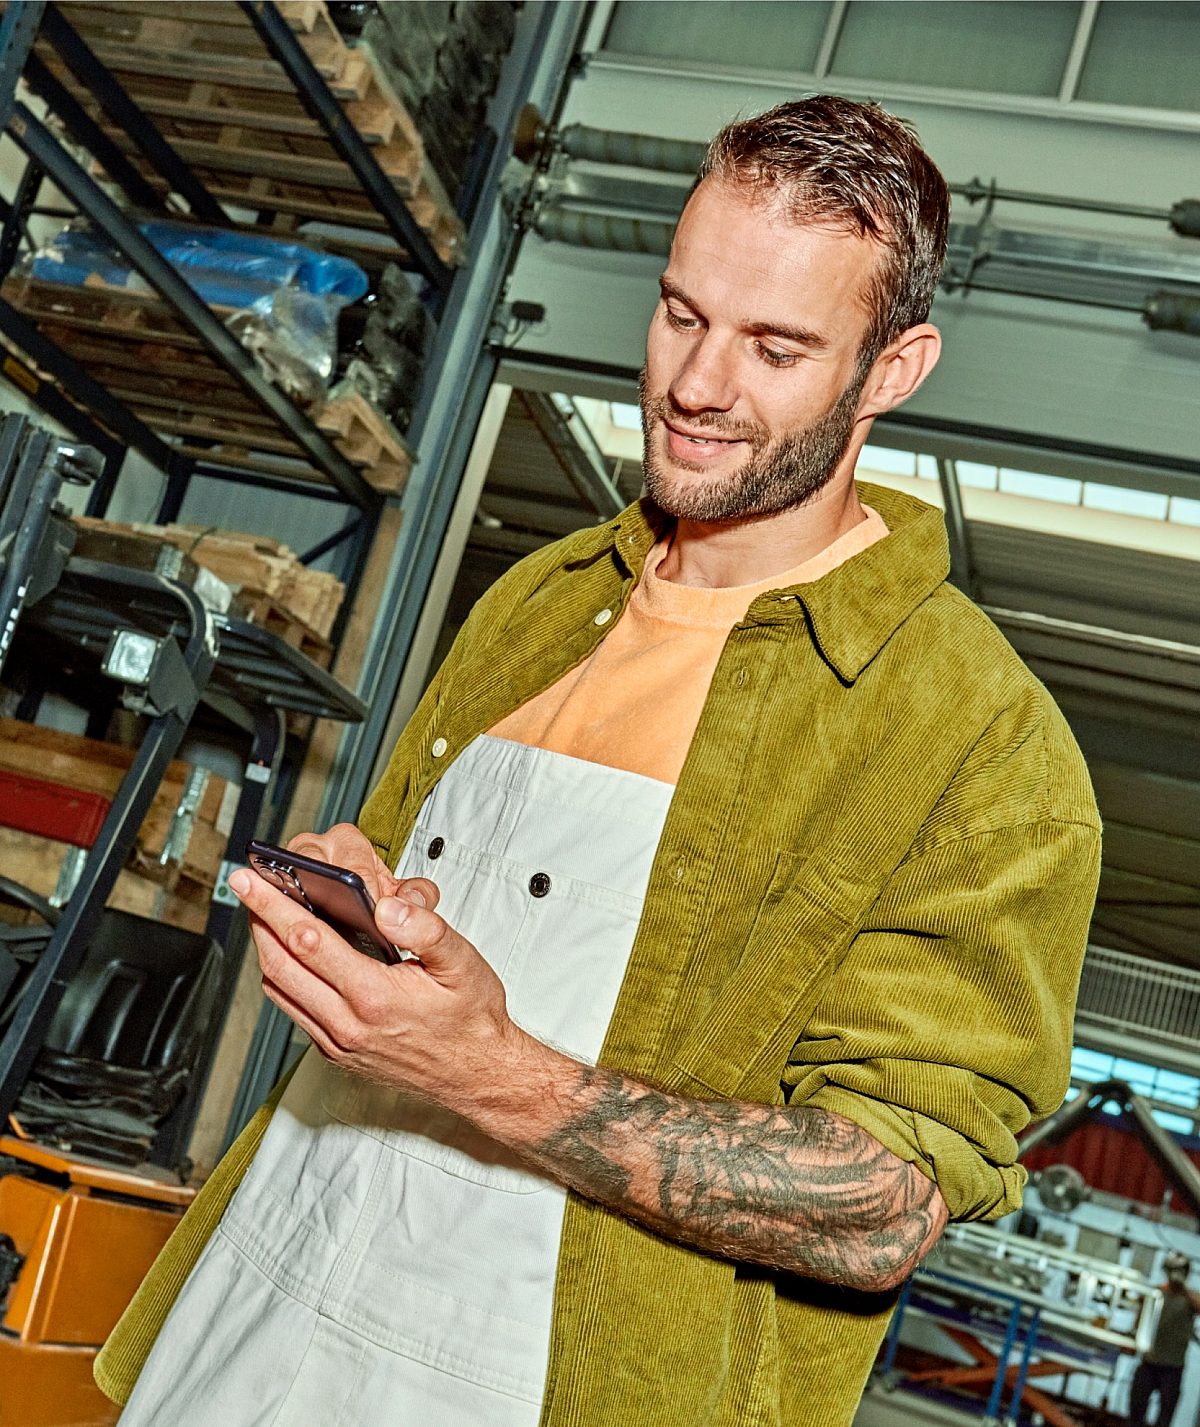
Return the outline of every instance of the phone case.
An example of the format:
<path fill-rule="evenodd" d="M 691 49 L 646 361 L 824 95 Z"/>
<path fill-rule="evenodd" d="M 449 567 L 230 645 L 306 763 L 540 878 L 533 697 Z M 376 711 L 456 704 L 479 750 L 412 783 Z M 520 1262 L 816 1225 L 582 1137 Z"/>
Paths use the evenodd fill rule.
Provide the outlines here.
<path fill-rule="evenodd" d="M 374 904 L 361 878 L 352 871 L 269 844 L 253 840 L 247 846 L 246 853 L 250 866 L 269 883 L 325 922 L 346 941 L 364 954 L 387 964 L 395 964 L 405 959 L 400 950 L 386 940 L 374 922 Z"/>

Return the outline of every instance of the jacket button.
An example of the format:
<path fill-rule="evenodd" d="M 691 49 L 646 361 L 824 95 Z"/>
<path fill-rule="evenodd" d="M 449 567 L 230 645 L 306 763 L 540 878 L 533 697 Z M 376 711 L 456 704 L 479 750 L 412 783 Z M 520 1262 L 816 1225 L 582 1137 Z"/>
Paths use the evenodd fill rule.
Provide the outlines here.
<path fill-rule="evenodd" d="M 444 738 L 439 737 L 432 743 L 431 752 L 434 758 L 441 758 L 446 752 L 448 748 L 448 743 Z"/>
<path fill-rule="evenodd" d="M 612 618 L 612 610 L 607 608 L 600 611 L 594 618 L 594 624 L 598 626 L 602 626 L 608 623 Z"/>
<path fill-rule="evenodd" d="M 442 854 L 445 845 L 444 840 L 441 836 L 436 836 L 430 843 L 428 849 L 427 854 L 430 859 L 437 859 Z"/>
<path fill-rule="evenodd" d="M 539 898 L 545 897 L 551 889 L 551 879 L 545 872 L 536 872 L 529 880 L 529 890 L 532 896 Z"/>

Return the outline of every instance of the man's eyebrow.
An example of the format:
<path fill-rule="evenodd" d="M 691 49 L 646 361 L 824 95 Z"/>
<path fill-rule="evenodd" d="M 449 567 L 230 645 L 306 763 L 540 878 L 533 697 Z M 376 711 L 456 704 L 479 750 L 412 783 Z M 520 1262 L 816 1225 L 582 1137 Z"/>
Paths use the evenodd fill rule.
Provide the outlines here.
<path fill-rule="evenodd" d="M 740 324 L 743 330 L 758 335 L 771 336 L 790 341 L 815 351 L 823 351 L 829 347 L 829 339 L 810 329 L 790 324 L 744 319 Z M 673 299 L 694 310 L 699 311 L 696 303 L 675 283 L 664 275 L 658 280 L 663 297 Z"/>

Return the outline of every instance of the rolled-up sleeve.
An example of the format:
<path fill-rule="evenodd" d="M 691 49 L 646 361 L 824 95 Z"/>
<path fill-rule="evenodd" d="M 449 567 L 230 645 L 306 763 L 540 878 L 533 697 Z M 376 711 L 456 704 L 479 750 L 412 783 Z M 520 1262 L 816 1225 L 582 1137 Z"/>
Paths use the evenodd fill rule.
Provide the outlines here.
<path fill-rule="evenodd" d="M 915 851 L 901 865 L 872 909 L 792 1053 L 783 1080 L 791 1104 L 821 1107 L 856 1122 L 899 1158 L 915 1164 L 937 1183 L 954 1219 L 997 1219 L 1019 1206 L 1025 1174 L 1017 1162 L 1016 1133 L 1060 1104 L 1068 1084 L 1075 1000 L 1099 871 L 1099 827 L 1081 822 L 1047 820 L 981 832 Z"/>

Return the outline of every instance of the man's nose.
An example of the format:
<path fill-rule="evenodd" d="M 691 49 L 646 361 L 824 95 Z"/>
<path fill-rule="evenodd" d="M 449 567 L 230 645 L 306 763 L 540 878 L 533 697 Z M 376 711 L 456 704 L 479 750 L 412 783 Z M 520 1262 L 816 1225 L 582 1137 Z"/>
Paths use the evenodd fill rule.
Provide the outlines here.
<path fill-rule="evenodd" d="M 730 357 L 710 331 L 690 349 L 687 359 L 668 388 L 671 398 L 679 410 L 697 413 L 708 410 L 724 412 L 731 410 L 736 401 L 736 390 L 732 377 Z"/>

